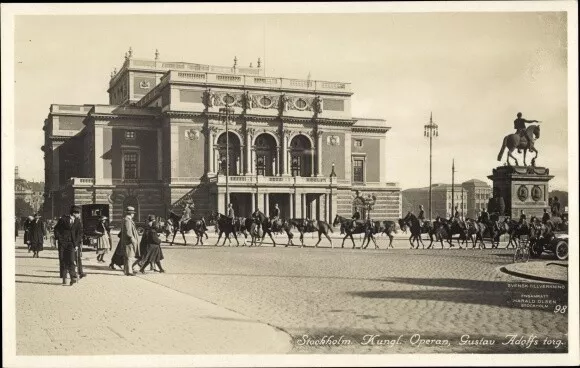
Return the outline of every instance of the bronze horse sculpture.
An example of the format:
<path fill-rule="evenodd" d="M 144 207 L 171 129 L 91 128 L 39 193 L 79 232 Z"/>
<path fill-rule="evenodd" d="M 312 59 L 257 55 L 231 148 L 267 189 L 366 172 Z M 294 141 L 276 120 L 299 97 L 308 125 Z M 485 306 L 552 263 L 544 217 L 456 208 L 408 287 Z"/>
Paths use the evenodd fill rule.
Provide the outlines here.
<path fill-rule="evenodd" d="M 518 162 L 512 153 L 515 149 L 522 149 L 524 156 L 523 155 L 524 166 L 526 166 L 526 151 L 535 152 L 535 155 L 531 162 L 531 166 L 535 166 L 535 161 L 538 155 L 538 151 L 534 146 L 534 139 L 538 139 L 540 136 L 540 127 L 537 125 L 531 125 L 527 127 L 523 136 L 516 133 L 505 136 L 498 156 L 497 160 L 501 161 L 505 149 L 508 148 L 508 153 L 506 159 L 507 165 L 510 165 L 510 157 L 515 161 L 515 165 L 518 166 Z"/>

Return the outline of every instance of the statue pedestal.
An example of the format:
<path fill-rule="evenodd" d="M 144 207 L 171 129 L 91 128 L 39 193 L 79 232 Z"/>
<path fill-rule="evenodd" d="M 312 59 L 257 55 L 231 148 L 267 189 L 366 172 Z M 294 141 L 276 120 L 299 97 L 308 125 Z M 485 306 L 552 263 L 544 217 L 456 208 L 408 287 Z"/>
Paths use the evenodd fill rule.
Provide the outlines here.
<path fill-rule="evenodd" d="M 502 197 L 505 204 L 505 215 L 515 219 L 519 218 L 521 210 L 523 209 L 528 219 L 533 216 L 542 217 L 544 208 L 549 208 L 548 200 L 549 186 L 549 182 L 554 176 L 549 174 L 549 169 L 542 167 L 502 166 L 493 169 L 493 174 L 487 177 L 493 181 L 493 193 Z"/>

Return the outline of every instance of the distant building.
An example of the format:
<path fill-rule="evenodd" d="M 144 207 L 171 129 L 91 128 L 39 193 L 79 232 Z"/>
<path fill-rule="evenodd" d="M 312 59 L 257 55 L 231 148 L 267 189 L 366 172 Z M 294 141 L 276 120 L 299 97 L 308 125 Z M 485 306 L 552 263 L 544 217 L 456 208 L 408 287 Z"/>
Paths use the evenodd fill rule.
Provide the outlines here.
<path fill-rule="evenodd" d="M 467 217 L 473 218 L 477 218 L 483 209 L 486 209 L 489 199 L 492 195 L 492 189 L 490 185 L 485 182 L 481 180 L 475 179 L 471 179 L 461 184 L 463 188 L 467 191 Z"/>
<path fill-rule="evenodd" d="M 43 203 L 43 183 L 29 182 L 27 180 L 20 178 L 18 167 L 15 167 L 15 216 L 20 217 L 32 215 L 35 212 L 39 211 Z"/>
<path fill-rule="evenodd" d="M 453 192 L 451 184 L 432 184 L 432 215 L 434 219 L 438 216 L 448 218 L 452 216 L 454 212 L 452 205 L 452 194 Z M 429 187 L 402 190 L 403 202 L 411 208 L 402 208 L 403 217 L 409 210 L 417 215 L 419 205 L 423 205 L 427 217 L 429 210 Z M 455 198 L 454 205 L 458 207 L 459 211 L 466 217 L 467 209 L 467 201 L 468 191 L 461 186 L 456 184 L 454 187 L 454 194 Z"/>

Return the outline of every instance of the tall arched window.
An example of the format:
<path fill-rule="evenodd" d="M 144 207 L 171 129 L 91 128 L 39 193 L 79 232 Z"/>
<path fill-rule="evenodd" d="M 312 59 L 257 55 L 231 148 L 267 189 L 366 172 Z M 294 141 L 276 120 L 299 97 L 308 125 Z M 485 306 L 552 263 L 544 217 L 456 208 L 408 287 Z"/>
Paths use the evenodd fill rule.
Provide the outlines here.
<path fill-rule="evenodd" d="M 229 148 L 230 149 L 226 150 L 226 133 L 221 134 L 218 138 L 217 144 L 219 152 L 219 156 L 218 160 L 219 164 L 219 168 L 218 172 L 224 176 L 226 172 L 226 151 L 230 152 L 229 153 L 229 166 L 228 175 L 237 175 L 241 170 L 240 154 L 241 150 L 240 148 L 241 146 L 240 141 L 238 137 L 235 133 L 230 132 L 228 133 L 229 141 Z"/>
<path fill-rule="evenodd" d="M 290 162 L 291 174 L 293 176 L 303 176 L 301 177 L 311 176 L 312 172 L 312 155 L 313 155 L 311 143 L 307 137 L 303 135 L 297 135 L 291 140 L 290 144 L 291 164 Z"/>
<path fill-rule="evenodd" d="M 274 168 L 276 164 L 276 142 L 274 138 L 269 134 L 263 133 L 256 137 L 255 144 L 254 144 L 256 156 L 256 175 L 270 176 L 274 175 Z"/>

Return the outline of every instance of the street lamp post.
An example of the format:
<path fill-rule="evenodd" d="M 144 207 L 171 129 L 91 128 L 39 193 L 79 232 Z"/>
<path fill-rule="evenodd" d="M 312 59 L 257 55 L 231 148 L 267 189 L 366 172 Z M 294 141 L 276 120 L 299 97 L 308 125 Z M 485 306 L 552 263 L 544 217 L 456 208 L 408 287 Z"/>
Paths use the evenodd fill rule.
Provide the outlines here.
<path fill-rule="evenodd" d="M 430 119 L 430 123 L 424 126 L 424 136 L 429 138 L 429 219 L 432 220 L 432 147 L 433 137 L 438 137 L 438 125 L 433 123 L 432 118 L 432 114 L 431 112 Z"/>
<path fill-rule="evenodd" d="M 229 131 L 230 115 L 234 114 L 234 109 L 232 108 L 226 103 L 226 108 L 220 108 L 219 111 L 224 117 L 225 122 L 226 144 L 226 166 L 225 170 L 226 174 L 226 192 L 225 211 L 227 214 L 227 206 L 230 201 L 229 190 Z"/>

